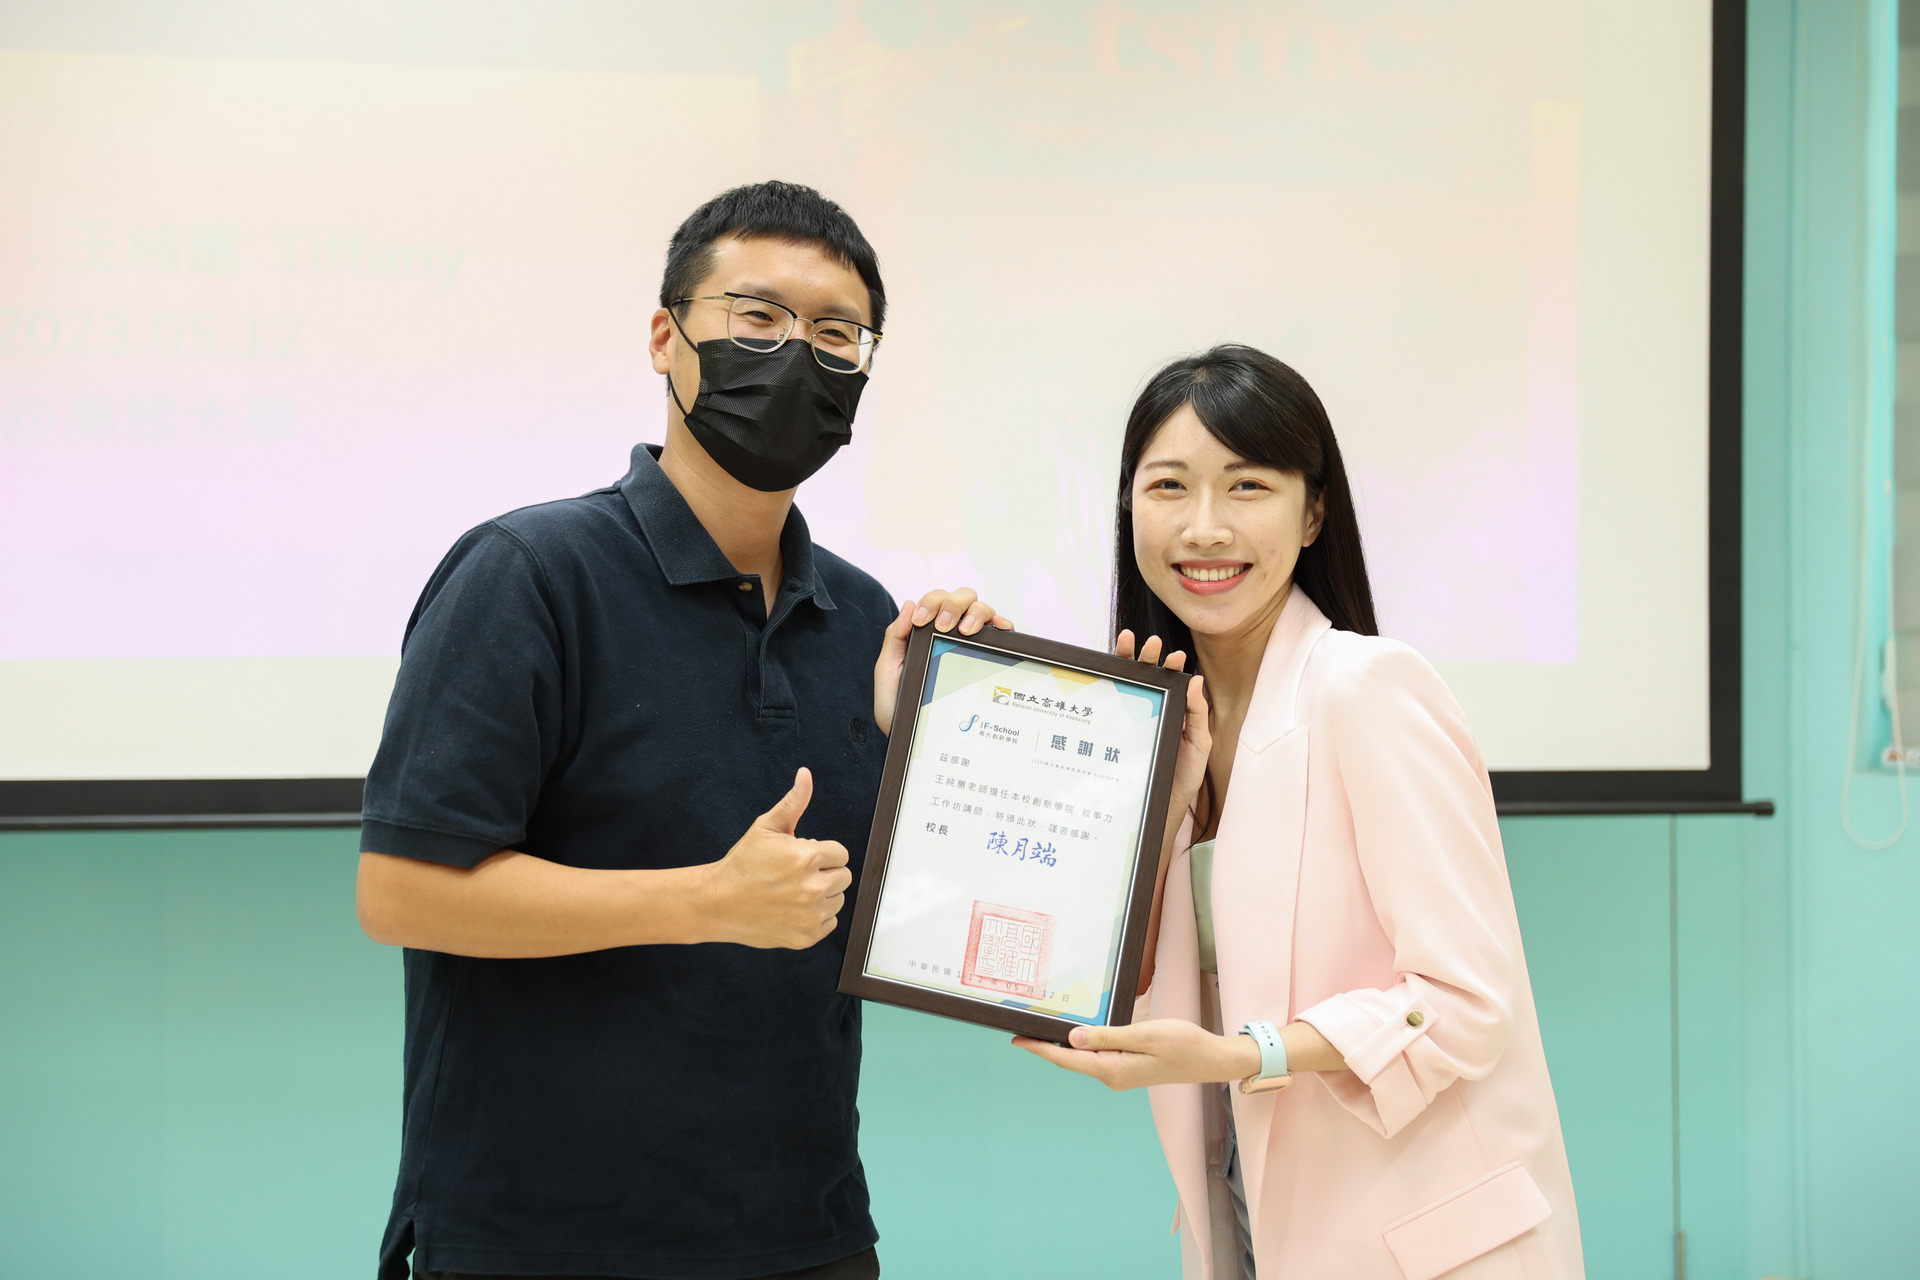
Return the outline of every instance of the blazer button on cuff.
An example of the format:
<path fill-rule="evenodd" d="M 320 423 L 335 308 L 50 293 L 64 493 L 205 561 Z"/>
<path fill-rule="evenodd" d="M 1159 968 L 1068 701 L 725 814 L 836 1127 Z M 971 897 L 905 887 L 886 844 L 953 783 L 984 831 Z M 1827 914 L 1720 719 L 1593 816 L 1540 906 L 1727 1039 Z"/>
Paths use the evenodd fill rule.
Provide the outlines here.
<path fill-rule="evenodd" d="M 1406 1016 L 1406 1022 L 1409 1027 L 1418 1027 L 1424 1024 L 1425 1018 L 1423 1013 L 1418 1010 L 1412 1010 Z"/>

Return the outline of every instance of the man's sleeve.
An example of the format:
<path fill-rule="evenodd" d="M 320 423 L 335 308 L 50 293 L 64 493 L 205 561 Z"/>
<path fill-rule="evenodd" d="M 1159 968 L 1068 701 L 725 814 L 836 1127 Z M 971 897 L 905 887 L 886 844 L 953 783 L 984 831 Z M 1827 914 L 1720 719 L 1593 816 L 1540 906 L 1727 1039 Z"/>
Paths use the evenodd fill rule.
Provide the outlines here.
<path fill-rule="evenodd" d="M 561 652 L 550 589 L 530 548 L 498 525 L 483 525 L 463 537 L 438 568 L 416 607 L 363 803 L 362 850 L 470 867 L 499 850 L 520 845 L 562 732 Z"/>

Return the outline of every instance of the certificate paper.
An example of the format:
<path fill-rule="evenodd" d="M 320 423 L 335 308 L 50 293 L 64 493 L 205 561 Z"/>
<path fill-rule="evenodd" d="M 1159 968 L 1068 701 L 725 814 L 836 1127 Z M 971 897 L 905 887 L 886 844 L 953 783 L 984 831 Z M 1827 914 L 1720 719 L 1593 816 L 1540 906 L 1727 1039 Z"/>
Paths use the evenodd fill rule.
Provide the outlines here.
<path fill-rule="evenodd" d="M 1142 867 L 1142 837 L 1161 764 L 1169 702 L 1167 674 L 1128 663 L 1120 668 L 1154 675 L 1138 682 L 993 646 L 993 637 L 935 636 L 931 639 L 896 803 L 885 838 L 879 885 L 861 889 L 873 901 L 860 976 L 950 998 L 943 1011 L 966 1017 L 950 1000 L 1074 1023 L 1105 1024 L 1113 1019 L 1126 932 L 1144 873 L 1149 893 L 1159 837 Z M 1023 638 L 1023 647 L 1086 653 Z"/>

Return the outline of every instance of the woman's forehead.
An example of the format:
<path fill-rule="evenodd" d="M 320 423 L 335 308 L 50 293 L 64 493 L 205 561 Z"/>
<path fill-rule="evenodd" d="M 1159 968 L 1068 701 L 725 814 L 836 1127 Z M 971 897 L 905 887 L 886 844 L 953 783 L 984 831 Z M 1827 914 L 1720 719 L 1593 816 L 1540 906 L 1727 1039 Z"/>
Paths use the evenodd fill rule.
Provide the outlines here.
<path fill-rule="evenodd" d="M 1169 417 L 1148 441 L 1138 464 L 1138 471 L 1183 471 L 1217 473 L 1248 471 L 1278 472 L 1278 469 L 1245 459 L 1218 440 L 1206 427 L 1188 405 Z"/>

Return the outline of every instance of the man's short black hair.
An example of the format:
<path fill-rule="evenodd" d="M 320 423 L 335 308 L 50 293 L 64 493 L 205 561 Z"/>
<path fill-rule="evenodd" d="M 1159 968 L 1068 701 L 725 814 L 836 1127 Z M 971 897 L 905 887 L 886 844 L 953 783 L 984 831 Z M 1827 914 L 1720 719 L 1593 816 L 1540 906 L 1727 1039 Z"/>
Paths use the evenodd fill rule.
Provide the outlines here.
<path fill-rule="evenodd" d="M 886 301 L 876 255 L 852 218 L 837 204 L 812 187 L 772 180 L 730 189 L 700 206 L 679 226 L 669 243 L 660 299 L 663 308 L 691 295 L 712 269 L 713 243 L 727 236 L 770 238 L 819 246 L 859 274 L 869 291 L 872 329 L 883 331 Z"/>

